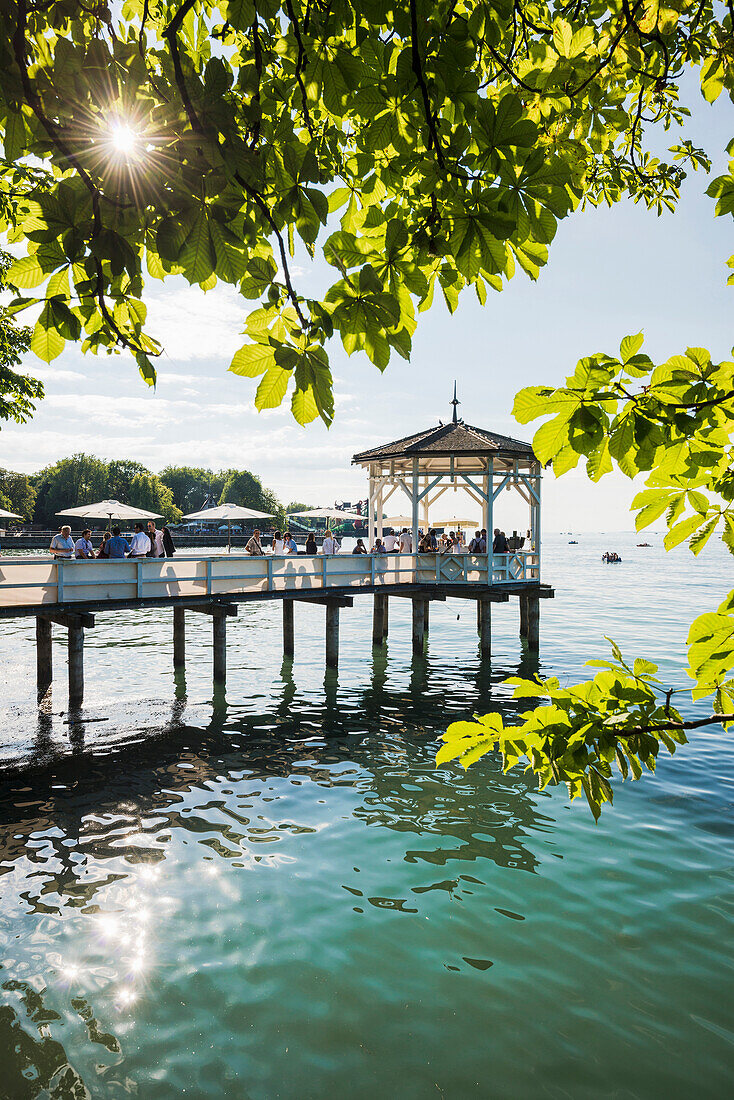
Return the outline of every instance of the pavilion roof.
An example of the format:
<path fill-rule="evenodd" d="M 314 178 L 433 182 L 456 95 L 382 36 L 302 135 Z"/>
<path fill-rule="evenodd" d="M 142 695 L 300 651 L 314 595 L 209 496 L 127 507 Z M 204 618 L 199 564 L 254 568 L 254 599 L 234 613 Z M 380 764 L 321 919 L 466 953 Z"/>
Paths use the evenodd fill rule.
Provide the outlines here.
<path fill-rule="evenodd" d="M 445 424 L 439 424 L 424 431 L 370 449 L 354 455 L 352 463 L 361 463 L 374 460 L 410 457 L 493 455 L 500 455 L 532 459 L 534 455 L 531 445 L 513 438 L 467 424 L 462 419 Z"/>

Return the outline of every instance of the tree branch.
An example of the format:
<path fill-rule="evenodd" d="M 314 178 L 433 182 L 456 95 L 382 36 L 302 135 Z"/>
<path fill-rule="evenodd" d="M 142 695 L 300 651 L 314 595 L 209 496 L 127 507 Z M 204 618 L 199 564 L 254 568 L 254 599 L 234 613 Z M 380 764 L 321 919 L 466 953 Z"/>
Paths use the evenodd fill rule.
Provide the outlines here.
<path fill-rule="evenodd" d="M 428 148 L 434 150 L 438 162 L 441 168 L 445 168 L 443 153 L 437 132 L 428 92 L 423 73 L 419 47 L 416 4 L 416 0 L 410 0 L 411 42 L 412 69 L 421 92 L 425 114 L 429 132 Z"/>
<path fill-rule="evenodd" d="M 293 7 L 292 0 L 286 0 L 287 13 L 293 29 L 298 51 L 295 74 L 301 93 L 303 115 L 305 125 L 313 138 L 313 131 L 307 101 L 307 94 L 302 75 L 302 67 L 306 57 L 301 36 L 299 24 Z"/>
<path fill-rule="evenodd" d="M 204 129 L 199 119 L 189 95 L 183 72 L 178 48 L 177 35 L 184 18 L 197 2 L 197 0 L 185 0 L 162 33 L 162 37 L 167 40 L 173 63 L 175 79 L 191 128 L 197 133 L 203 135 Z"/>

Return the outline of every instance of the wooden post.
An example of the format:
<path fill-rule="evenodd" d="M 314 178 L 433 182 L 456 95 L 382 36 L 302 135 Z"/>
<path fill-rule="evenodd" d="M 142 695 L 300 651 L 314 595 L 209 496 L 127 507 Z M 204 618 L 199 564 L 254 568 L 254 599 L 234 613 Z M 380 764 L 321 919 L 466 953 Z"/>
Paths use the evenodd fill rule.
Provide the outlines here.
<path fill-rule="evenodd" d="M 174 669 L 185 667 L 185 611 L 183 607 L 174 607 L 173 612 L 173 661 Z"/>
<path fill-rule="evenodd" d="M 430 601 L 427 599 L 424 600 L 423 624 L 424 634 L 427 635 L 429 630 L 429 613 Z"/>
<path fill-rule="evenodd" d="M 519 599 L 520 621 L 520 634 L 521 638 L 527 638 L 528 632 L 528 605 L 529 597 L 524 594 L 520 594 Z"/>
<path fill-rule="evenodd" d="M 38 701 L 44 698 L 52 683 L 52 623 L 47 619 L 37 615 L 36 620 L 37 670 L 37 689 Z"/>
<path fill-rule="evenodd" d="M 412 600 L 412 647 L 413 653 L 417 655 L 423 654 L 424 648 L 424 605 L 425 601 L 420 597 L 414 597 Z"/>
<path fill-rule="evenodd" d="M 478 601 L 479 605 L 480 625 L 480 651 L 483 658 L 491 658 L 491 601 L 487 598 L 483 598 Z"/>
<path fill-rule="evenodd" d="M 481 600 L 476 600 L 477 608 L 477 633 L 480 634 L 481 632 L 482 610 L 482 605 Z"/>
<path fill-rule="evenodd" d="M 338 666 L 339 642 L 339 609 L 340 605 L 337 601 L 327 600 L 326 605 L 326 667 L 336 669 Z"/>
<path fill-rule="evenodd" d="M 540 600 L 535 596 L 527 596 L 527 642 L 529 650 L 536 652 L 539 650 L 539 646 Z"/>
<path fill-rule="evenodd" d="M 294 599 L 283 599 L 282 603 L 283 607 L 283 656 L 291 659 L 294 655 Z"/>
<path fill-rule="evenodd" d="M 383 639 L 388 637 L 389 617 L 389 599 L 386 594 L 384 597 L 383 616 Z"/>
<path fill-rule="evenodd" d="M 384 616 L 386 597 L 377 593 L 374 595 L 373 612 L 373 626 L 372 639 L 373 645 L 381 645 L 383 641 L 384 629 Z"/>
<path fill-rule="evenodd" d="M 68 629 L 68 666 L 69 688 L 69 706 L 73 707 L 82 704 L 84 691 L 84 674 L 83 665 L 84 643 L 84 627 L 70 625 Z"/>
<path fill-rule="evenodd" d="M 226 680 L 226 615 L 214 614 L 212 618 L 213 628 L 213 678 L 215 684 L 224 684 Z"/>

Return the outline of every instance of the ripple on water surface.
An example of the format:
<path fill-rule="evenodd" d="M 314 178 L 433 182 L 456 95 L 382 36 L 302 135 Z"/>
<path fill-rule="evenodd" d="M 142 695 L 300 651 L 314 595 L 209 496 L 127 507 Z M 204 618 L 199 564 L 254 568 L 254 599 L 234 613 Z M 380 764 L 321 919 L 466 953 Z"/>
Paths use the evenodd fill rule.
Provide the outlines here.
<path fill-rule="evenodd" d="M 732 1068 L 732 736 L 710 728 L 639 785 L 622 788 L 597 827 L 581 805 L 568 806 L 561 792 L 539 794 L 523 773 L 503 775 L 495 758 L 464 771 L 433 766 L 438 737 L 451 719 L 496 707 L 513 710 L 502 678 L 534 667 L 520 654 L 514 605 L 494 608 L 493 665 L 479 663 L 472 611 L 460 602 L 434 606 L 426 659 L 410 657 L 409 601 L 394 601 L 387 649 L 371 650 L 368 600 L 342 615 L 341 671 L 324 676 L 321 609 L 297 608 L 297 660 L 281 664 L 277 607 L 247 608 L 231 626 L 227 691 L 211 695 L 207 625 L 190 616 L 186 681 L 169 673 L 170 620 L 166 613 L 102 615 L 87 636 L 88 698 L 83 713 L 68 726 L 62 689 L 39 718 L 34 707 L 30 624 L 13 622 L 0 638 L 5 712 L 0 810 L 0 1096 L 14 1097 L 274 1097 L 375 1096 L 724 1096 Z M 613 634 L 629 652 L 659 654 L 665 677 L 683 684 L 685 624 L 699 608 L 717 605 L 731 571 L 726 557 L 695 563 L 622 544 L 623 566 L 607 571 L 597 561 L 606 543 L 580 537 L 578 547 L 550 539 L 544 567 L 559 596 L 542 607 L 542 671 L 577 678 L 584 658 L 603 654 L 602 633 Z"/>

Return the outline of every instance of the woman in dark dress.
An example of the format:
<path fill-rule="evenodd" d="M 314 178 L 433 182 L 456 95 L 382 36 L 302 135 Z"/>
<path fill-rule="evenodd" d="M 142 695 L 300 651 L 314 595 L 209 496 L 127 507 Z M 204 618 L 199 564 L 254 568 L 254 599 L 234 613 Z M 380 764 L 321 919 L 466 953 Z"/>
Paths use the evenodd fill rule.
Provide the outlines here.
<path fill-rule="evenodd" d="M 305 553 L 308 555 L 315 555 L 319 552 L 314 534 L 310 532 L 307 538 L 305 546 Z"/>

